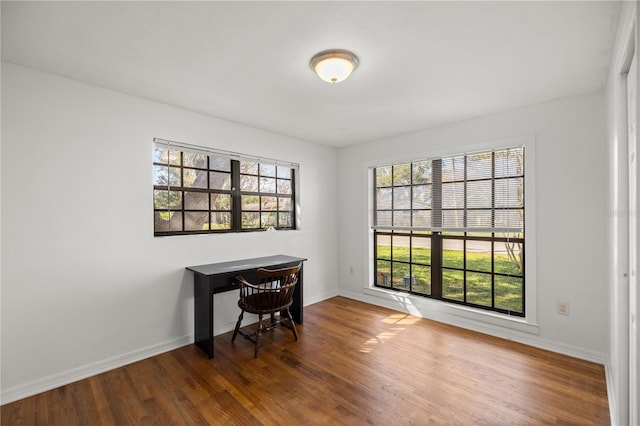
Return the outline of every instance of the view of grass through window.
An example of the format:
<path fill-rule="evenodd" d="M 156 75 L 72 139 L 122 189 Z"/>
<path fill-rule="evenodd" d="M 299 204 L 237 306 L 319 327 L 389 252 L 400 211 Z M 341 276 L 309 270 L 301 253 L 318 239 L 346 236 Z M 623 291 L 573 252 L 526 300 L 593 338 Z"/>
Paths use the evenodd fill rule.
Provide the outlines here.
<path fill-rule="evenodd" d="M 524 148 L 519 147 L 375 168 L 374 211 L 375 285 L 442 300 L 524 317 Z"/>

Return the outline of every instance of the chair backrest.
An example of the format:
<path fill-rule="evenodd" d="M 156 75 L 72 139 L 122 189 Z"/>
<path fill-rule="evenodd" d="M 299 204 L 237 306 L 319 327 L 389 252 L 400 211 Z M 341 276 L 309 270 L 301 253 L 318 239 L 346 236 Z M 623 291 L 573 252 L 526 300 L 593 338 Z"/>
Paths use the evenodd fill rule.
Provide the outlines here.
<path fill-rule="evenodd" d="M 302 264 L 298 264 L 297 266 L 277 269 L 269 269 L 261 268 L 256 271 L 259 279 L 259 284 L 250 284 L 241 277 L 237 277 L 241 284 L 240 291 L 240 298 L 246 311 L 254 313 L 265 313 L 274 312 L 288 308 L 292 304 L 295 287 L 298 281 L 299 272 Z"/>

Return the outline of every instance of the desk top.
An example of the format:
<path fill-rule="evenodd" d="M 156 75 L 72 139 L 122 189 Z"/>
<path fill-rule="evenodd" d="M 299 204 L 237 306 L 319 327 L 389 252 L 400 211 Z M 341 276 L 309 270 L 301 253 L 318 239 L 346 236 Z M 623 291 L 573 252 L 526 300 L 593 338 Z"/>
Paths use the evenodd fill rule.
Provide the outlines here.
<path fill-rule="evenodd" d="M 276 255 L 270 256 L 217 263 L 185 267 L 186 269 L 206 276 L 233 273 L 243 271 L 269 267 L 290 263 L 306 261 L 308 259 L 285 255 Z"/>

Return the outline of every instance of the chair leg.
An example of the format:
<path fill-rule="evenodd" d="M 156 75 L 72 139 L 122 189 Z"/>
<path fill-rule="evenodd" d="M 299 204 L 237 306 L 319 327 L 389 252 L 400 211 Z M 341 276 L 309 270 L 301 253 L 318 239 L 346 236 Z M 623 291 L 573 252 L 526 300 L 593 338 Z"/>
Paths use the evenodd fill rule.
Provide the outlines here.
<path fill-rule="evenodd" d="M 244 310 L 242 310 L 235 327 L 234 332 L 232 338 L 232 343 L 234 342 L 236 338 L 240 328 L 241 323 L 243 318 Z"/>
<path fill-rule="evenodd" d="M 291 326 L 291 329 L 294 335 L 295 340 L 298 341 L 298 334 L 296 329 L 295 324 L 292 318 L 292 316 L 289 310 L 289 308 L 287 308 L 286 312 L 289 322 Z"/>
<path fill-rule="evenodd" d="M 258 328 L 257 328 L 255 340 L 254 358 L 258 358 L 259 346 L 259 339 L 262 333 L 262 328 L 263 314 L 259 314 Z"/>

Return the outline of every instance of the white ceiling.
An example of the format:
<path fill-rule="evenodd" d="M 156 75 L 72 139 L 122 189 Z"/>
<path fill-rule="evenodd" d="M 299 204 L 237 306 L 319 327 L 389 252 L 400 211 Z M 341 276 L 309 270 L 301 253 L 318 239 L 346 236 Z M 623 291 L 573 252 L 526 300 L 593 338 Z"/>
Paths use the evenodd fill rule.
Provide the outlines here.
<path fill-rule="evenodd" d="M 449 123 L 558 98 L 604 89 L 619 9 L 620 1 L 557 2 L 435 2 L 266 2 L 1 2 L 3 60 L 309 141 L 338 147 Z M 349 49 L 359 56 L 360 66 L 348 80 L 338 85 L 325 84 L 307 66 L 313 53 L 333 48 Z"/>

